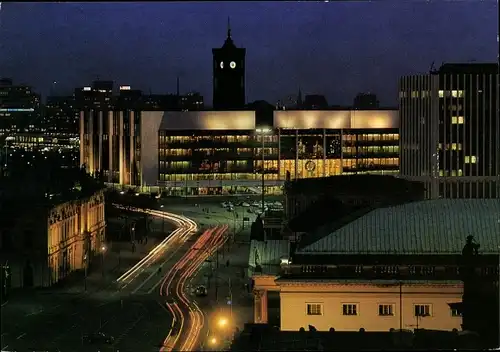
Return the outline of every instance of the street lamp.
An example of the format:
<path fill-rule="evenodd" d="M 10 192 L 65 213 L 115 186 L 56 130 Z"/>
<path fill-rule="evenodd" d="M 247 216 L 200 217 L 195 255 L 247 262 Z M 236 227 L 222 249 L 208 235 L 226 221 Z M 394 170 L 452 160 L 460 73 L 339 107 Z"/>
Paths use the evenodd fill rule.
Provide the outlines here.
<path fill-rule="evenodd" d="M 260 135 L 262 143 L 261 145 L 262 159 L 261 181 L 262 195 L 261 193 L 262 198 L 261 199 L 262 213 L 264 213 L 265 209 L 265 166 L 264 168 L 265 162 L 265 155 L 264 151 L 265 145 L 265 135 L 267 135 L 272 132 L 272 128 L 257 128 L 256 131 L 257 135 Z"/>
<path fill-rule="evenodd" d="M 166 217 L 162 216 L 162 233 L 165 233 L 165 218 Z M 163 210 L 164 206 L 163 204 L 159 206 L 161 207 L 159 208 L 162 208 Z"/>
<path fill-rule="evenodd" d="M 216 337 L 211 337 L 209 341 L 210 345 L 214 346 L 217 345 L 218 342 Z"/>
<path fill-rule="evenodd" d="M 103 244 L 100 249 L 101 249 L 101 271 L 103 278 L 104 276 L 104 255 L 106 251 L 107 247 Z"/>

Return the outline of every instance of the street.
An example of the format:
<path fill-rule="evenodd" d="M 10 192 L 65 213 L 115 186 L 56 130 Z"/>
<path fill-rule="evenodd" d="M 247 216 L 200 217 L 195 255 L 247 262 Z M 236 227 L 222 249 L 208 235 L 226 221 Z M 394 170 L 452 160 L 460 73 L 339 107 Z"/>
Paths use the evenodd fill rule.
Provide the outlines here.
<path fill-rule="evenodd" d="M 205 260 L 209 257 L 221 246 L 227 238 L 224 234 L 227 230 L 227 224 L 205 231 L 191 247 L 183 257 L 169 272 L 165 277 L 161 287 L 161 293 L 166 299 L 166 304 L 174 319 L 169 333 L 165 339 L 163 348 L 160 351 L 187 351 L 196 350 L 199 346 L 200 334 L 206 322 L 205 315 L 196 302 L 196 300 L 192 293 L 192 288 L 190 282 Z"/>
<path fill-rule="evenodd" d="M 195 222 L 181 216 L 162 212 L 151 215 L 165 218 L 179 227 L 162 241 L 141 260 L 116 280 L 90 294 L 54 294 L 50 298 L 59 302 L 54 308 L 23 316 L 18 314 L 2 311 L 2 349 L 22 351 L 42 350 L 59 351 L 88 351 L 97 350 L 122 351 L 153 350 L 158 351 L 166 333 L 164 326 L 169 326 L 169 316 L 158 300 L 159 296 L 157 289 L 164 275 L 158 274 L 158 267 L 171 266 L 178 260 L 178 251 L 182 251 L 183 245 L 197 230 Z M 115 339 L 111 344 L 99 343 L 92 346 L 82 339 L 84 335 L 96 333 L 101 332 Z"/>

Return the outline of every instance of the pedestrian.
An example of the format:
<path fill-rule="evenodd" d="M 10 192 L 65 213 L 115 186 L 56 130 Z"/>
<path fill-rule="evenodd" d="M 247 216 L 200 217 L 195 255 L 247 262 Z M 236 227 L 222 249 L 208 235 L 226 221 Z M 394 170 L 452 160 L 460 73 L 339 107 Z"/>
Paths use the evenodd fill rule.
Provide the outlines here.
<path fill-rule="evenodd" d="M 229 258 L 226 262 L 226 267 L 229 267 L 230 263 Z"/>

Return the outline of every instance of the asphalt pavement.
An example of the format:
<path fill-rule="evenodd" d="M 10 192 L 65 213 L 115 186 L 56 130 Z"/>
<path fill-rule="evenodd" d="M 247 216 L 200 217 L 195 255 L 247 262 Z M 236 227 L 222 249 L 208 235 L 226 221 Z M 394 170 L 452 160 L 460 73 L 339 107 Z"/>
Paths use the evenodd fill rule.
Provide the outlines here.
<path fill-rule="evenodd" d="M 121 269 L 113 275 L 105 271 L 95 273 L 92 275 L 108 278 L 94 285 L 91 291 L 89 286 L 87 293 L 76 290 L 66 290 L 61 292 L 49 291 L 38 294 L 32 298 L 37 300 L 44 295 L 48 297 L 46 301 L 58 301 L 51 309 L 42 308 L 38 311 L 28 313 L 15 307 L 6 309 L 2 308 L 2 337 L 3 349 L 22 351 L 46 350 L 51 351 L 140 351 L 158 350 L 168 330 L 171 318 L 164 308 L 164 303 L 160 298 L 158 284 L 164 275 L 158 272 L 159 266 L 171 266 L 178 260 L 177 253 L 182 250 L 183 244 L 193 233 L 193 225 L 183 220 L 179 224 L 183 230 L 178 232 L 173 232 L 166 240 L 161 242 L 138 263 L 127 271 L 124 276 L 120 274 L 126 270 L 127 259 L 122 252 Z M 115 338 L 112 344 L 90 344 L 81 338 L 85 335 L 90 334 L 100 332 Z M 121 280 L 115 281 L 118 276 L 122 276 Z M 6 324 L 6 320 L 15 323 Z M 93 281 L 88 277 L 88 284 Z"/>

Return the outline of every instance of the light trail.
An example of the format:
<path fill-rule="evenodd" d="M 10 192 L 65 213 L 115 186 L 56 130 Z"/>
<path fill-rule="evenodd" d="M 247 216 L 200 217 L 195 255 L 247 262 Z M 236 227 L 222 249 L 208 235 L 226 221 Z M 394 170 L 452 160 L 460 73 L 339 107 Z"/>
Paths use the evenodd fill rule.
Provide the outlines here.
<path fill-rule="evenodd" d="M 213 254 L 227 239 L 223 234 L 229 228 L 226 225 L 205 231 L 196 242 L 177 264 L 167 273 L 160 289 L 160 295 L 164 296 L 168 296 L 172 288 L 175 297 L 179 302 L 167 303 L 167 307 L 171 311 L 174 321 L 169 333 L 165 339 L 160 352 L 170 352 L 177 346 L 183 335 L 186 324 L 189 332 L 181 343 L 180 351 L 189 351 L 194 350 L 199 339 L 200 334 L 205 322 L 205 316 L 195 301 L 191 301 L 185 292 L 187 280 L 191 279 L 193 275 L 197 272 L 205 260 Z M 188 312 L 188 318 L 184 313 L 178 303 L 182 304 Z M 175 287 L 171 287 L 175 278 L 178 278 Z M 180 329 L 174 335 L 173 331 L 176 326 Z"/>
<path fill-rule="evenodd" d="M 154 248 L 142 259 L 135 265 L 116 280 L 118 282 L 122 282 L 127 284 L 140 274 L 156 260 L 159 254 L 160 254 L 173 242 L 180 240 L 186 240 L 188 237 L 197 232 L 198 228 L 196 223 L 192 220 L 186 217 L 166 212 L 151 210 L 145 210 L 138 208 L 127 208 L 117 204 L 112 204 L 117 208 L 122 209 L 126 209 L 130 211 L 146 213 L 158 217 L 164 218 L 179 227 L 179 228 L 174 231 Z"/>

